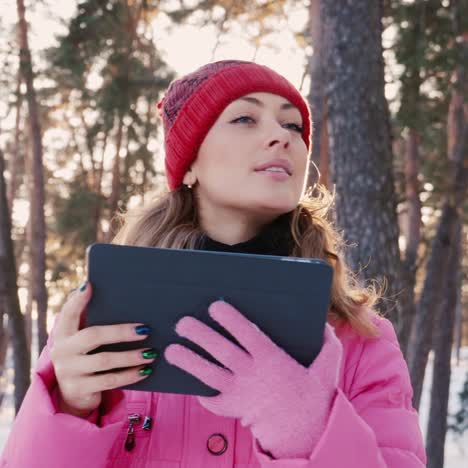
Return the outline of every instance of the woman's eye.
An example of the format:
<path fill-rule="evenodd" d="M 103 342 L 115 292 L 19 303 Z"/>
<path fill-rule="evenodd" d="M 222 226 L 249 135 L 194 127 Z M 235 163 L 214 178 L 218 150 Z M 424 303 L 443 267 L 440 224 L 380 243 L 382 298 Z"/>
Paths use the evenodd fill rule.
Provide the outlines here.
<path fill-rule="evenodd" d="M 254 123 L 255 121 L 252 117 L 246 116 L 240 116 L 232 121 L 231 123 Z M 294 123 L 288 123 L 283 125 L 284 127 L 289 128 L 299 133 L 303 133 L 303 129 L 301 125 Z"/>
<path fill-rule="evenodd" d="M 289 123 L 284 125 L 287 127 L 291 129 L 300 133 L 302 133 L 303 129 L 302 126 L 294 123 Z"/>
<path fill-rule="evenodd" d="M 247 116 L 242 116 L 238 118 L 237 118 L 231 122 L 233 123 L 242 122 L 253 121 L 253 119 L 251 117 Z"/>

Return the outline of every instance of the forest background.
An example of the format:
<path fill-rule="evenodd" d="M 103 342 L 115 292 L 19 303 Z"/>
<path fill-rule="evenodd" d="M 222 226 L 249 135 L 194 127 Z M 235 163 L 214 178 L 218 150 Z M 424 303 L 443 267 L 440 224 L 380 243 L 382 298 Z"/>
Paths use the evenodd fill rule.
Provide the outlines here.
<path fill-rule="evenodd" d="M 228 58 L 253 60 L 270 66 L 293 81 L 310 103 L 314 125 L 312 159 L 321 172 L 312 171 L 309 183 L 322 182 L 336 195 L 331 215 L 350 245 L 348 259 L 363 281 L 378 281 L 387 291 L 378 308 L 394 323 L 409 368 L 414 390 L 414 407 L 419 409 L 428 359 L 433 363 L 426 435 L 429 468 L 442 467 L 447 430 L 463 436 L 468 426 L 468 371 L 455 412 L 448 411 L 452 367 L 466 364 L 462 350 L 468 345 L 467 223 L 468 131 L 468 0 L 366 0 L 346 1 L 326 0 L 224 1 L 200 0 L 85 0 L 67 2 L 3 0 L 0 21 L 0 405 L 10 391 L 17 412 L 30 382 L 31 367 L 46 341 L 55 315 L 68 295 L 86 276 L 85 249 L 91 242 L 109 242 L 116 228 L 114 213 L 145 203 L 165 189 L 161 122 L 156 105 L 171 80 L 208 62 Z"/>

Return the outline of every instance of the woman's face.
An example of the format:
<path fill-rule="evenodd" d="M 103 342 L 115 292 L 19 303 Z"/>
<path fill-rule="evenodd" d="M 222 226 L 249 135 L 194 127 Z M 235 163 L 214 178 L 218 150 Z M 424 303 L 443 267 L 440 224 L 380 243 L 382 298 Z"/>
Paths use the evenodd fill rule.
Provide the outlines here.
<path fill-rule="evenodd" d="M 197 158 L 183 180 L 187 184 L 196 179 L 196 192 L 202 211 L 211 208 L 222 208 L 252 213 L 270 217 L 291 211 L 297 206 L 303 192 L 308 162 L 308 153 L 306 145 L 302 138 L 302 117 L 300 111 L 284 98 L 270 93 L 259 92 L 249 94 L 234 101 L 227 106 L 211 128 L 200 147 Z"/>

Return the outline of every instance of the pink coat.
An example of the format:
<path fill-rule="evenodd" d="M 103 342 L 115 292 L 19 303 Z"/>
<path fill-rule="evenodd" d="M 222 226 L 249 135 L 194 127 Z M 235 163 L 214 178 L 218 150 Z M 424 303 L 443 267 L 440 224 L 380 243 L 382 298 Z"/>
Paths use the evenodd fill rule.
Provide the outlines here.
<path fill-rule="evenodd" d="M 195 397 L 182 395 L 118 390 L 107 392 L 97 421 L 81 419 L 67 414 L 58 413 L 54 401 L 55 377 L 47 346 L 41 355 L 33 380 L 13 427 L 0 462 L 0 467 L 17 468 L 124 468 L 259 468 L 421 468 L 426 466 L 426 458 L 416 412 L 412 407 L 412 391 L 408 371 L 391 324 L 388 320 L 375 317 L 381 335 L 378 339 L 361 338 L 347 324 L 335 330 L 343 345 L 344 352 L 339 384 L 326 427 L 321 438 L 307 459 L 273 459 L 261 449 L 248 428 L 242 427 L 237 419 L 216 416 L 203 408 Z M 132 412 L 153 417 L 152 430 L 143 430 L 140 423 L 136 424 L 134 449 L 128 452 L 124 448 L 129 424 L 127 418 Z"/>

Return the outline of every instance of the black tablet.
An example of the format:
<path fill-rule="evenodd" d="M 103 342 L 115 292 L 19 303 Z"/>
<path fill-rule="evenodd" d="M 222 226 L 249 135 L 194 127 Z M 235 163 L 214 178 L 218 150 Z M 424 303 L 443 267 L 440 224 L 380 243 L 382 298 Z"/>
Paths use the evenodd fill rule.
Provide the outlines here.
<path fill-rule="evenodd" d="M 93 351 L 117 351 L 153 347 L 161 354 L 153 363 L 154 373 L 141 381 L 123 388 L 136 390 L 211 396 L 219 393 L 190 374 L 168 363 L 163 356 L 165 348 L 172 343 L 183 344 L 216 364 L 221 365 L 199 346 L 175 334 L 175 324 L 186 314 L 197 318 L 240 346 L 234 338 L 210 317 L 207 310 L 209 305 L 221 297 L 234 306 L 296 360 L 305 366 L 309 366 L 320 352 L 329 304 L 333 270 L 324 260 L 207 251 L 125 246 L 97 243 L 87 249 L 88 278 L 93 288 L 93 294 L 86 311 L 86 326 L 126 323 L 145 323 L 154 330 L 145 340 L 129 343 L 119 343 L 103 346 Z"/>

